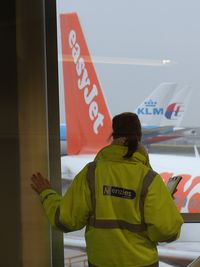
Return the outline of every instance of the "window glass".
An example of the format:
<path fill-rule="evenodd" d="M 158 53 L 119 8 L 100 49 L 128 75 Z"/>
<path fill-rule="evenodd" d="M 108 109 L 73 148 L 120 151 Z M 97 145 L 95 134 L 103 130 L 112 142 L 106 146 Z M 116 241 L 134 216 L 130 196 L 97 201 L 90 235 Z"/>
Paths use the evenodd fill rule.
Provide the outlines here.
<path fill-rule="evenodd" d="M 95 148 L 99 148 L 95 140 L 92 144 L 93 137 L 103 132 L 105 126 L 109 127 L 107 133 L 101 137 L 100 146 L 107 142 L 106 136 L 111 135 L 110 118 L 119 113 L 126 111 L 137 112 L 141 120 L 143 128 L 143 142 L 148 150 L 152 167 L 159 172 L 166 183 L 171 176 L 181 175 L 182 179 L 178 186 L 178 190 L 174 196 L 178 209 L 187 216 L 187 221 L 199 220 L 198 214 L 200 210 L 200 133 L 199 106 L 200 92 L 199 88 L 200 80 L 198 67 L 200 59 L 200 34 L 199 1 L 161 1 L 157 0 L 149 1 L 132 1 L 127 0 L 119 1 L 70 1 L 57 0 L 58 59 L 60 98 L 61 146 L 62 153 L 61 162 L 64 190 L 76 174 L 85 164 L 94 158 Z"/>

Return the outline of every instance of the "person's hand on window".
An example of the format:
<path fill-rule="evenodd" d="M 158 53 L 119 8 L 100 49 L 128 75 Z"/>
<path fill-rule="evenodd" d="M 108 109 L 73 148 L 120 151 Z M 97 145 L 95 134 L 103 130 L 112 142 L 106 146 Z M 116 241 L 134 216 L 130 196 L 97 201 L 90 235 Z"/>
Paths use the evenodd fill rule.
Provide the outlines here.
<path fill-rule="evenodd" d="M 31 177 L 31 183 L 32 181 L 31 185 L 32 189 L 38 193 L 39 194 L 45 190 L 47 189 L 51 189 L 51 186 L 49 181 L 45 178 L 38 172 L 36 173 L 34 173 Z"/>

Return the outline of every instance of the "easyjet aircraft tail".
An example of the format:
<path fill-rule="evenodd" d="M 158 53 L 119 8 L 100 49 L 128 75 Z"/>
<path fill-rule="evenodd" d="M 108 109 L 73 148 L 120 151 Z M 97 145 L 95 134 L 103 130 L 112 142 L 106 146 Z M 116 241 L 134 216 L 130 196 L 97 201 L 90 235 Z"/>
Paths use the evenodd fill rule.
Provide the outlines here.
<path fill-rule="evenodd" d="M 68 14 L 61 14 L 60 16 L 62 51 L 63 70 L 65 97 L 65 105 L 67 128 L 68 154 L 79 154 L 94 153 L 107 144 L 108 144 L 109 138 L 111 134 L 111 121 L 110 116 L 102 91 L 100 84 L 97 77 L 83 33 L 76 13 L 72 13 Z"/>

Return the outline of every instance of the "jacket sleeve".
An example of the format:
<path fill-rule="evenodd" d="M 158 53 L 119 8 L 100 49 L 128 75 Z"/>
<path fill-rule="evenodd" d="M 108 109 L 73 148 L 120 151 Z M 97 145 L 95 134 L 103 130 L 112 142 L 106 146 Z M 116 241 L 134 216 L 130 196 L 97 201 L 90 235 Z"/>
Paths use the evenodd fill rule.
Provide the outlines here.
<path fill-rule="evenodd" d="M 145 201 L 144 206 L 144 210 L 145 222 L 147 225 L 147 233 L 149 238 L 154 242 L 170 242 L 175 240 L 179 237 L 180 233 L 181 226 L 183 223 L 183 219 L 176 207 L 176 206 L 172 197 L 168 191 L 166 186 L 163 181 L 160 175 L 156 175 L 156 176 L 148 188 L 148 192 Z"/>
<path fill-rule="evenodd" d="M 86 176 L 87 170 L 86 166 L 74 179 L 72 183 L 66 192 L 63 197 L 54 191 L 55 190 L 49 189 L 44 191 L 40 194 L 44 209 L 50 223 L 54 227 L 64 232 L 68 232 L 78 230 L 84 227 L 87 223 L 89 215 L 91 210 L 90 191 L 88 187 Z"/>

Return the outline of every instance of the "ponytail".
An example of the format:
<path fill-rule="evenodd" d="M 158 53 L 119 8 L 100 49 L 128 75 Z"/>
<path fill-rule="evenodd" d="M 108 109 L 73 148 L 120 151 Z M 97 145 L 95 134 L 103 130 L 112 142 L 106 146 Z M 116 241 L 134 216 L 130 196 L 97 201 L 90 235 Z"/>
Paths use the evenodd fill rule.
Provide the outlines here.
<path fill-rule="evenodd" d="M 128 159 L 132 157 L 133 153 L 137 150 L 138 146 L 138 140 L 136 136 L 131 137 L 127 138 L 124 145 L 128 147 L 128 151 L 127 152 L 123 157 L 124 159 Z"/>

